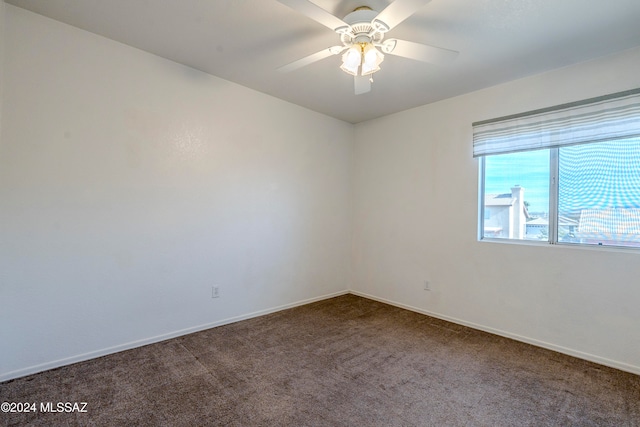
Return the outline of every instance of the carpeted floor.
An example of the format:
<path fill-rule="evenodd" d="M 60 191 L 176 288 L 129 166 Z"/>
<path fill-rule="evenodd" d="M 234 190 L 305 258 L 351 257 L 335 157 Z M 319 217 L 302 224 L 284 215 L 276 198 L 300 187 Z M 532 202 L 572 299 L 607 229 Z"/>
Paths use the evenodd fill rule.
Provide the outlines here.
<path fill-rule="evenodd" d="M 351 295 L 344 296 L 217 328 L 7 382 L 0 384 L 0 402 L 37 402 L 36 413 L 0 413 L 1 425 L 99 426 L 423 426 L 640 426 L 640 376 L 634 375 Z M 43 413 L 40 402 L 86 402 L 86 413 Z"/>

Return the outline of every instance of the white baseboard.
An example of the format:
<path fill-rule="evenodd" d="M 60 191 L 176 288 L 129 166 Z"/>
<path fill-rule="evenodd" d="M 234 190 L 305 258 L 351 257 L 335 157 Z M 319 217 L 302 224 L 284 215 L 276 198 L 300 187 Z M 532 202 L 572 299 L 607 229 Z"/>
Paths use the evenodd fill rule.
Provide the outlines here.
<path fill-rule="evenodd" d="M 88 360 L 154 343 L 200 331 L 276 312 L 343 295 L 348 294 L 347 290 L 337 292 L 320 296 L 254 312 L 180 330 L 123 344 L 81 354 L 33 366 L 0 374 L 0 382 L 18 378 L 40 372 Z"/>
<path fill-rule="evenodd" d="M 366 298 L 422 314 L 468 327 L 504 337 L 561 353 L 581 359 L 635 374 L 640 376 L 640 366 L 636 366 L 587 353 L 523 336 L 497 329 L 474 323 L 422 309 L 365 293 L 352 290 L 348 293 Z"/>

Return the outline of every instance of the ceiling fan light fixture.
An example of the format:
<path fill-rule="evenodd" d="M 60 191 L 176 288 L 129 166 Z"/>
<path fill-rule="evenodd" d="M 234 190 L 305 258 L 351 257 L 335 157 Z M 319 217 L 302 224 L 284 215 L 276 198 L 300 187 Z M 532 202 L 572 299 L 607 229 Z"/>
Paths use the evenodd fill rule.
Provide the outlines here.
<path fill-rule="evenodd" d="M 384 55 L 371 43 L 357 43 L 350 47 L 342 56 L 342 64 L 340 68 L 347 73 L 354 76 L 365 76 L 370 75 L 380 70 L 379 66 L 384 59 Z"/>
<path fill-rule="evenodd" d="M 343 54 L 342 59 L 343 62 L 340 68 L 347 73 L 355 76 L 359 74 L 358 73 L 360 66 L 362 62 L 362 52 L 360 46 L 356 45 L 351 47 Z"/>
<path fill-rule="evenodd" d="M 363 49 L 363 58 L 361 70 L 361 75 L 366 76 L 374 73 L 380 70 L 380 65 L 384 59 L 384 55 L 379 51 L 371 44 L 367 44 Z"/>

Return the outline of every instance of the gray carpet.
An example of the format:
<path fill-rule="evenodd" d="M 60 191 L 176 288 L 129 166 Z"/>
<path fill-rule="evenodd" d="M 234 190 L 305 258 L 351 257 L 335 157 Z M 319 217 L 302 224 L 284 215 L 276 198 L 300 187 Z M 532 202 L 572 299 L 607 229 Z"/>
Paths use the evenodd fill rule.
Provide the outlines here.
<path fill-rule="evenodd" d="M 86 413 L 40 413 L 0 414 L 1 425 L 92 426 L 202 426 L 206 425 L 247 426 L 640 426 L 640 376 L 634 375 L 355 296 L 347 295 L 217 328 L 29 376 L 0 384 L 0 402 L 87 402 Z"/>

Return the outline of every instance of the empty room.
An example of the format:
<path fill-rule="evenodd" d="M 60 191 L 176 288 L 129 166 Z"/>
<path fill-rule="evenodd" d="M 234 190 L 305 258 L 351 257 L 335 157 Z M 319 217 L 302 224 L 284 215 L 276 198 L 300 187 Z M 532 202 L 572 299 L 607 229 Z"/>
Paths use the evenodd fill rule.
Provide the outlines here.
<path fill-rule="evenodd" d="M 0 0 L 0 426 L 205 426 L 640 426 L 640 3 L 636 0 L 312 0 Z"/>

